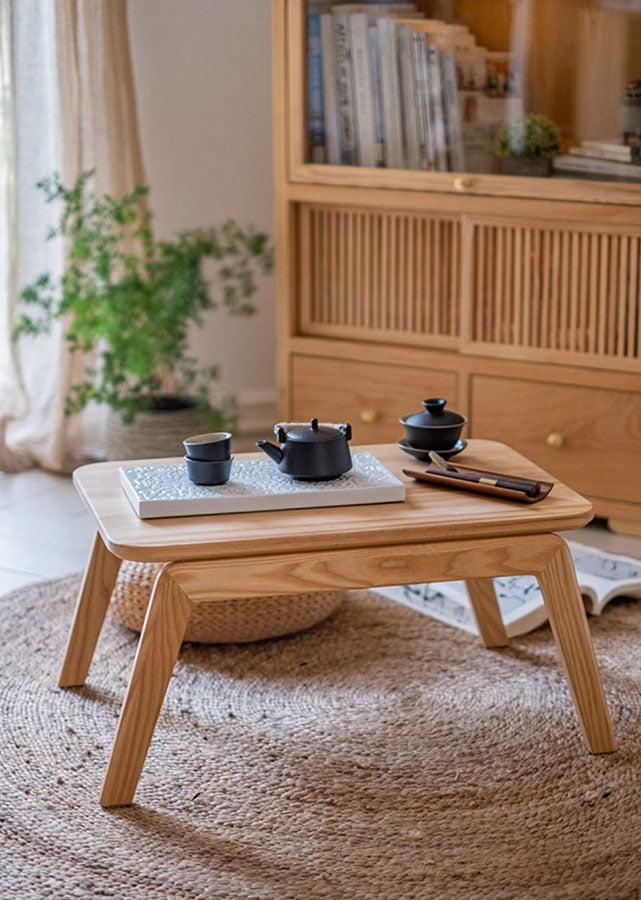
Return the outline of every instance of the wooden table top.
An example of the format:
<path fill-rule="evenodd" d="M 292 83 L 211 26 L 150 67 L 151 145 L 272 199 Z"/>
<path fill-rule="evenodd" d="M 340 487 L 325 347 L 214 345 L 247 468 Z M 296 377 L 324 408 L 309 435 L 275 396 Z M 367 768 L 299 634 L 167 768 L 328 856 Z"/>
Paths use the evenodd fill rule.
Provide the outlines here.
<path fill-rule="evenodd" d="M 75 470 L 73 483 L 94 517 L 105 544 L 118 558 L 143 561 L 227 558 L 308 551 L 540 533 L 580 527 L 592 519 L 592 507 L 588 501 L 512 449 L 494 441 L 470 440 L 467 448 L 455 459 L 463 465 L 555 482 L 551 495 L 536 504 L 523 504 L 422 484 L 402 474 L 402 468 L 426 468 L 390 443 L 351 449 L 370 451 L 407 485 L 405 502 L 337 507 L 150 519 L 139 520 L 120 486 L 118 469 L 122 465 L 181 462 L 177 459 L 95 463 Z M 236 458 L 263 458 L 261 453 L 238 454 Z"/>

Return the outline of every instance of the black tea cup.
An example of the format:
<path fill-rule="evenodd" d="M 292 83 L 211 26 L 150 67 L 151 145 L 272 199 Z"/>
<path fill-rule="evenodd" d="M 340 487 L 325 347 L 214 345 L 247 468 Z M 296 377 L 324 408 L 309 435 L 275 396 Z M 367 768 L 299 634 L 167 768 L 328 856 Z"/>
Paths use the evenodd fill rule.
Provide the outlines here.
<path fill-rule="evenodd" d="M 186 452 L 188 458 L 193 460 L 208 461 L 223 461 L 228 460 L 231 456 L 231 433 L 227 432 L 216 432 L 197 435 L 186 438 L 183 442 Z"/>

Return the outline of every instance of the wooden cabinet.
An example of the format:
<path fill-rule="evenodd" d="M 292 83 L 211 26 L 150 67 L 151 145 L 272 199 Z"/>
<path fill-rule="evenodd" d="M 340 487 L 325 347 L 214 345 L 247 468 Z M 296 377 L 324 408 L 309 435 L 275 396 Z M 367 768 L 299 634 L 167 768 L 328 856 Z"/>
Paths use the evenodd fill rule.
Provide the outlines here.
<path fill-rule="evenodd" d="M 418 408 L 426 393 L 440 393 L 469 418 L 468 434 L 499 439 L 513 445 L 591 498 L 597 512 L 619 530 L 641 534 L 641 402 L 641 183 L 506 176 L 490 172 L 458 173 L 311 164 L 308 159 L 305 77 L 306 69 L 305 28 L 307 5 L 301 0 L 273 0 L 274 95 L 279 414 L 284 420 L 317 416 L 351 421 L 358 441 L 395 440 L 402 436 L 397 416 Z M 543 110 L 551 102 L 568 141 L 597 136 L 589 130 L 601 127 L 587 98 L 564 105 L 547 81 L 532 93 Z M 563 45 L 560 31 L 547 45 L 537 32 L 528 61 L 531 86 L 536 65 Z M 454 3 L 464 17 L 466 9 L 478 29 L 491 28 L 494 0 L 486 4 Z M 571 65 L 591 66 L 603 48 L 588 55 L 574 46 Z M 603 11 L 594 11 L 602 33 L 612 36 L 613 20 Z M 534 12 L 546 6 L 548 31 L 557 7 L 533 0 Z M 547 72 L 552 73 L 558 60 L 547 59 Z M 641 40 L 627 48 L 634 55 L 641 47 Z M 547 444 L 558 433 L 562 447 Z M 573 4 L 566 0 L 558 6 L 568 12 Z"/>
<path fill-rule="evenodd" d="M 479 437 L 503 440 L 509 433 L 512 446 L 582 493 L 627 502 L 641 503 L 641 480 L 638 476 L 641 440 L 641 394 L 576 385 L 572 386 L 518 379 L 473 375 L 471 381 L 471 405 L 474 434 Z"/>

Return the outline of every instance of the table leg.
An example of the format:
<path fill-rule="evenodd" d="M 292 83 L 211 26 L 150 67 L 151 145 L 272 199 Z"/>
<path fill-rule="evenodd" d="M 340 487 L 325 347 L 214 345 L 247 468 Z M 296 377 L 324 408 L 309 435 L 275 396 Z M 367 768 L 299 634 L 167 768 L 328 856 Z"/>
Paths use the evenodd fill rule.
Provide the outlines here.
<path fill-rule="evenodd" d="M 538 576 L 557 647 L 565 667 L 578 716 L 589 748 L 592 753 L 610 752 L 616 749 L 616 744 L 593 645 L 571 555 L 566 543 L 558 537 L 558 546 L 550 561 Z"/>
<path fill-rule="evenodd" d="M 84 684 L 105 617 L 120 566 L 121 560 L 110 552 L 105 545 L 99 533 L 96 533 L 90 557 L 86 568 L 77 602 L 64 660 L 59 679 L 59 687 L 80 686 Z"/>
<path fill-rule="evenodd" d="M 180 648 L 193 604 L 171 576 L 172 563 L 161 571 L 156 581 L 149 604 L 134 663 L 133 671 L 103 784 L 100 802 L 104 807 L 126 805 L 132 802 L 156 723 Z"/>
<path fill-rule="evenodd" d="M 466 585 L 474 614 L 482 640 L 487 648 L 509 646 L 509 639 L 503 623 L 496 595 L 492 578 L 475 578 L 466 580 Z"/>

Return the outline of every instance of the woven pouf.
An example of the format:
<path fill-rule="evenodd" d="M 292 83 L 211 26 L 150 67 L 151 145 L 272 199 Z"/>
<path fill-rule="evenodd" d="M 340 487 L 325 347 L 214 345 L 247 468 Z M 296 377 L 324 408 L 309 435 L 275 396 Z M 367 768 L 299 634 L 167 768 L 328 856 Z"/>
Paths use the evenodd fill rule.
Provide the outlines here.
<path fill-rule="evenodd" d="M 184 641 L 200 643 L 250 642 L 297 632 L 317 624 L 327 618 L 341 603 L 345 595 L 340 591 L 328 591 L 309 594 L 276 595 L 199 603 L 195 606 L 187 625 Z M 111 599 L 111 610 L 116 619 L 136 632 L 141 630 L 154 583 L 162 564 L 123 561 Z"/>

